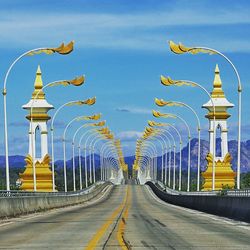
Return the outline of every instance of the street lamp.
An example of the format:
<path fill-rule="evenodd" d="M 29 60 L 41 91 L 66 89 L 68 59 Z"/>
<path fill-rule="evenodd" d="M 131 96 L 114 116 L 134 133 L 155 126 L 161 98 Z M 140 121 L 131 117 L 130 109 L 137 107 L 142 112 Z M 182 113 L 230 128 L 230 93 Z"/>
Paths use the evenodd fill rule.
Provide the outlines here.
<path fill-rule="evenodd" d="M 63 146 L 63 150 L 64 166 L 64 178 L 65 188 L 65 192 L 67 192 L 67 186 L 66 165 L 66 134 L 67 130 L 71 124 L 75 121 L 81 121 L 85 119 L 85 116 L 80 116 L 73 118 L 66 126 L 63 133 L 63 139 L 62 137 Z M 96 102 L 96 98 L 94 98 L 86 100 L 86 105 L 92 105 Z M 74 168 L 73 171 L 73 179 L 75 178 L 74 173 Z M 74 185 L 74 191 L 75 189 L 75 183 Z"/>
<path fill-rule="evenodd" d="M 103 179 L 104 181 L 107 180 L 108 176 L 108 171 L 107 167 L 105 163 L 105 157 L 104 159 L 105 154 L 105 150 L 109 150 L 107 149 L 111 150 L 107 147 L 110 146 L 112 149 L 112 147 L 115 148 L 115 147 L 112 141 L 108 141 L 104 143 L 100 150 L 100 155 L 102 156 L 101 167 L 103 170 Z"/>
<path fill-rule="evenodd" d="M 205 88 L 201 85 L 195 82 L 188 80 L 174 80 L 169 77 L 167 77 L 161 76 L 161 83 L 166 86 L 186 86 L 199 87 L 209 98 L 213 107 L 213 148 L 213 153 L 212 172 L 212 190 L 216 189 L 215 188 L 215 161 L 216 143 L 216 136 L 215 117 L 215 105 L 211 95 L 210 94 L 207 90 L 206 88 Z"/>
<path fill-rule="evenodd" d="M 217 50 L 213 49 L 214 48 L 196 46 L 192 47 L 185 47 L 182 43 L 176 44 L 174 42 L 170 41 L 169 44 L 171 51 L 177 54 L 191 53 L 192 54 L 204 53 L 220 55 L 222 57 L 228 62 L 233 69 L 234 72 L 237 78 L 238 84 L 237 88 L 238 94 L 238 137 L 237 158 L 237 189 L 240 189 L 240 168 L 241 154 L 240 156 L 241 148 L 241 117 L 242 111 L 241 106 L 242 100 L 242 86 L 240 78 L 238 71 L 232 61 L 226 56 L 222 53 Z"/>
<path fill-rule="evenodd" d="M 79 140 L 78 146 L 79 152 L 79 157 L 81 160 L 81 146 L 82 140 L 87 133 L 97 133 L 98 131 L 98 129 L 92 129 L 88 130 L 82 134 Z M 84 158 L 85 162 L 85 187 L 88 187 L 88 183 L 87 170 L 87 165 L 86 152 L 85 154 L 85 160 Z M 97 123 L 96 127 L 97 126 L 100 127 L 105 125 L 105 121 L 104 121 Z M 84 150 L 86 150 L 85 147 Z"/>
<path fill-rule="evenodd" d="M 182 138 L 180 133 L 178 129 L 173 125 L 169 123 L 159 123 L 152 121 L 150 121 L 149 124 L 152 127 L 170 127 L 174 129 L 177 134 L 177 135 L 179 138 L 179 149 L 180 153 L 179 162 L 179 170 L 183 169 L 182 168 Z M 173 173 L 173 189 L 175 189 L 175 173 L 176 169 L 175 163 L 176 155 L 176 151 L 175 140 L 174 143 L 174 161 L 173 168 L 174 166 Z M 181 183 L 180 172 L 179 175 L 179 190 L 181 190 Z M 171 172 L 169 167 L 169 178 L 168 182 L 170 187 L 170 176 Z M 158 128 L 157 129 L 158 131 Z"/>
<path fill-rule="evenodd" d="M 148 125 L 152 127 L 157 126 L 161 127 L 162 128 L 157 128 L 157 130 L 162 131 L 170 136 L 173 142 L 173 146 L 174 160 L 174 169 L 175 167 L 175 157 L 176 153 L 175 151 L 176 147 L 176 143 L 174 138 L 172 134 L 169 132 L 167 128 L 165 128 L 163 127 L 167 125 L 164 123 L 156 123 L 152 121 L 148 121 Z M 168 185 L 170 188 L 171 168 L 171 146 L 170 147 L 169 156 L 169 160 L 168 164 L 169 169 L 168 184 L 167 183 L 167 169 L 166 167 L 165 174 L 165 185 Z M 180 155 L 180 163 L 181 161 L 181 153 Z M 169 140 L 169 145 L 172 145 L 170 143 L 170 141 Z M 180 141 L 180 146 L 181 144 L 181 139 Z"/>
<path fill-rule="evenodd" d="M 152 164 L 150 165 L 152 165 L 151 170 L 151 175 L 156 182 L 157 180 L 157 150 L 155 145 L 153 144 L 155 143 L 150 142 L 150 139 L 145 139 L 143 144 L 152 150 L 151 158 L 152 160 L 151 159 Z"/>
<path fill-rule="evenodd" d="M 90 126 L 98 126 L 94 123 L 86 123 L 84 124 L 77 129 L 73 136 L 72 145 L 72 150 L 73 156 L 72 154 L 73 163 L 73 167 L 75 170 L 75 155 L 74 151 L 75 145 L 75 139 L 78 133 L 82 128 Z M 80 187 L 80 191 L 82 188 L 82 176 L 81 167 L 81 163 L 80 152 L 78 156 L 79 158 L 79 171 Z M 85 120 L 96 120 L 100 119 L 101 115 L 99 114 L 91 116 L 87 116 L 86 115 Z M 80 151 L 80 148 L 78 148 L 78 151 Z"/>
<path fill-rule="evenodd" d="M 191 169 L 190 162 L 191 156 L 190 149 L 190 145 L 191 137 L 190 128 L 186 121 L 182 117 L 175 114 L 168 113 L 166 114 L 161 113 L 153 110 L 153 116 L 157 118 L 163 117 L 166 118 L 172 118 L 176 119 L 177 118 L 183 122 L 187 129 L 188 135 L 188 172 L 187 189 L 188 193 L 190 190 L 190 167 Z M 179 183 L 180 187 L 179 188 L 181 191 L 181 186 L 182 180 L 181 182 L 182 176 L 182 169 L 180 165 L 179 174 Z M 183 152 L 180 152 L 180 156 L 182 153 Z"/>
<path fill-rule="evenodd" d="M 84 100 L 77 100 L 75 101 L 71 101 L 64 104 L 59 107 L 56 111 L 53 117 L 52 116 L 51 127 L 51 144 L 52 160 L 52 173 L 54 173 L 54 163 L 55 162 L 54 155 L 54 122 L 57 115 L 61 109 L 67 106 L 82 105 L 86 104 L 86 101 Z M 66 169 L 64 169 L 64 177 L 66 180 Z M 53 183 L 55 183 L 54 178 L 54 174 L 53 175 Z M 65 192 L 67 191 L 67 187 L 66 186 Z M 53 189 L 55 186 L 56 185 L 53 185 Z"/>
<path fill-rule="evenodd" d="M 165 146 L 166 151 L 167 150 L 170 146 L 170 141 L 168 137 L 169 136 L 167 136 L 163 133 L 158 133 L 154 135 L 151 137 L 158 138 L 158 137 L 162 140 L 163 144 L 160 142 L 162 149 L 162 153 L 161 170 L 161 179 L 162 183 L 164 183 L 163 178 L 164 180 L 164 156 L 165 154 L 164 147 Z M 166 165 L 167 155 L 167 151 L 166 152 L 165 167 L 165 179 L 166 177 Z M 167 139 L 168 143 L 168 147 L 167 145 L 166 140 L 164 140 L 164 138 Z M 148 122 L 150 126 L 150 121 L 148 121 Z M 160 131 L 160 129 L 157 130 Z M 163 131 L 162 129 L 161 131 Z M 164 143 L 164 146 L 163 145 Z"/>
<path fill-rule="evenodd" d="M 153 156 L 152 163 L 152 173 L 153 179 L 157 180 L 157 149 L 155 145 L 155 144 L 149 141 L 150 140 L 154 139 L 155 136 L 159 134 L 159 130 L 154 129 L 152 128 L 146 127 L 144 131 L 144 133 L 141 140 L 141 144 L 145 145 L 146 144 L 151 146 L 149 147 L 152 147 L 154 158 Z"/>
<path fill-rule="evenodd" d="M 187 104 L 183 102 L 175 101 L 164 101 L 163 99 L 159 99 L 155 98 L 155 102 L 157 105 L 161 107 L 166 106 L 174 106 L 183 107 L 183 106 L 188 108 L 188 109 L 192 111 L 196 118 L 197 122 L 198 140 L 198 156 L 197 162 L 198 166 L 197 171 L 197 191 L 200 191 L 200 133 L 201 129 L 200 120 L 198 116 L 196 111 L 190 106 Z"/>
<path fill-rule="evenodd" d="M 21 59 L 27 55 L 29 56 L 37 54 L 45 53 L 46 54 L 52 54 L 57 53 L 62 55 L 66 55 L 72 52 L 73 50 L 74 43 L 73 41 L 66 45 L 65 46 L 63 42 L 59 47 L 55 48 L 46 47 L 40 48 L 36 48 L 25 52 L 15 59 L 8 69 L 4 79 L 4 84 L 2 93 L 3 95 L 4 118 L 4 134 L 5 154 L 6 174 L 6 190 L 10 192 L 9 166 L 9 158 L 8 141 L 8 137 L 7 116 L 7 86 L 6 88 L 7 84 L 8 77 L 12 69 L 17 62 Z"/>
<path fill-rule="evenodd" d="M 90 171 L 92 168 L 93 174 L 93 183 L 97 182 L 96 181 L 96 177 L 95 172 L 96 171 L 95 166 L 95 147 L 97 143 L 106 139 L 107 141 L 107 138 L 103 135 L 100 134 L 96 136 L 91 140 L 90 144 L 89 142 L 90 147 L 89 145 L 90 155 Z M 91 157 L 92 159 L 92 164 L 91 161 Z M 92 154 L 92 158 L 91 156 Z"/>
<path fill-rule="evenodd" d="M 200 139 L 201 129 L 200 120 L 197 114 L 193 108 L 187 104 L 183 102 L 175 101 L 165 101 L 162 99 L 155 98 L 155 101 L 156 105 L 161 106 L 159 107 L 170 106 L 185 107 L 192 111 L 196 118 L 197 122 L 198 140 L 198 158 L 197 162 L 198 166 L 197 171 L 197 191 L 200 191 Z"/>
<path fill-rule="evenodd" d="M 95 184 L 96 180 L 96 176 L 95 171 L 96 173 L 95 162 L 95 156 L 94 158 L 95 154 L 95 147 L 97 143 L 104 140 L 106 138 L 101 136 L 99 136 L 101 137 L 97 139 L 92 141 L 93 144 L 92 149 L 93 156 L 92 160 L 93 170 L 93 181 Z"/>

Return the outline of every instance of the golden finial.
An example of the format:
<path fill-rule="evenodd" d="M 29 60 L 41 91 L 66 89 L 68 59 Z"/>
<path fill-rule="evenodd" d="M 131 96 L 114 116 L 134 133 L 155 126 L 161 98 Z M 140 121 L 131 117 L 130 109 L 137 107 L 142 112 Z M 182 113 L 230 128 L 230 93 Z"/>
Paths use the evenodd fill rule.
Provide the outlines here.
<path fill-rule="evenodd" d="M 215 71 L 215 75 L 213 85 L 213 90 L 211 94 L 212 97 L 215 98 L 224 98 L 225 96 L 224 91 L 222 89 L 222 82 L 220 76 L 220 71 L 218 65 L 219 64 L 216 64 Z"/>
<path fill-rule="evenodd" d="M 36 72 L 36 76 L 34 84 L 34 87 L 35 89 L 32 95 L 32 99 L 44 99 L 45 97 L 45 95 L 43 91 L 42 92 L 43 85 L 42 78 L 42 74 L 41 69 L 39 64 Z"/>

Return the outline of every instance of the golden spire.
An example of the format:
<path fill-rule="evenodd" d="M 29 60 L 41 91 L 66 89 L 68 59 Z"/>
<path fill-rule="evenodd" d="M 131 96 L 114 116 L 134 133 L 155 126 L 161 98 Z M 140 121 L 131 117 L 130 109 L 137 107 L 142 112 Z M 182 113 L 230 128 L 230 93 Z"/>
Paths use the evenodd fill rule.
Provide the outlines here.
<path fill-rule="evenodd" d="M 45 99 L 45 95 L 43 91 L 42 92 L 43 85 L 42 78 L 41 74 L 42 75 L 40 67 L 40 66 L 39 64 L 36 72 L 36 76 L 34 84 L 34 90 L 32 94 L 32 99 Z"/>
<path fill-rule="evenodd" d="M 220 73 L 219 68 L 217 63 L 215 69 L 215 74 L 213 86 L 213 90 L 211 94 L 212 97 L 215 98 L 225 98 L 225 95 L 223 90 L 222 89 L 222 82 L 220 77 Z"/>

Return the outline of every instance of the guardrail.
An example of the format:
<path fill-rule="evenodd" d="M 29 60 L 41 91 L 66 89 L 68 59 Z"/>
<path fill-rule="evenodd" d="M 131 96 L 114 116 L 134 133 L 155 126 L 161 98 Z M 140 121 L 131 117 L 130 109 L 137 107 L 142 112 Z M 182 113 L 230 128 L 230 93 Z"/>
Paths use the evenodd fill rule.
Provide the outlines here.
<path fill-rule="evenodd" d="M 42 211 L 57 208 L 75 205 L 85 203 L 93 199 L 99 195 L 104 195 L 111 185 L 111 192 L 113 184 L 110 182 L 99 182 L 86 189 L 75 192 L 56 192 L 52 193 L 36 192 L 12 191 L 9 192 L 3 191 L 0 192 L 0 202 L 1 206 L 0 213 L 0 218 L 12 217 L 24 214 Z"/>
<path fill-rule="evenodd" d="M 103 181 L 99 181 L 87 188 L 80 190 L 73 192 L 75 191 L 63 192 L 31 192 L 19 190 L 12 190 L 10 191 L 0 190 L 0 199 L 4 197 L 38 197 L 36 196 L 42 197 L 61 196 L 77 196 L 85 194 L 87 194 L 90 192 L 99 185 L 106 183 Z"/>
<path fill-rule="evenodd" d="M 163 189 L 162 185 L 158 183 L 150 181 L 146 183 L 160 199 L 170 204 L 171 204 L 196 210 L 229 218 L 246 222 L 250 223 L 250 212 L 249 214 L 250 200 L 249 195 L 250 191 L 249 189 L 239 190 L 225 190 L 210 192 L 179 192 L 175 190 L 171 194 L 166 191 L 165 188 Z"/>
<path fill-rule="evenodd" d="M 235 189 L 226 189 L 215 191 L 194 191 L 190 192 L 174 190 L 164 185 L 162 182 L 158 181 L 153 181 L 152 179 L 152 182 L 156 184 L 160 190 L 167 192 L 168 194 L 175 195 L 202 196 L 221 196 L 240 197 L 250 197 L 250 189 L 239 189 L 241 190 Z"/>

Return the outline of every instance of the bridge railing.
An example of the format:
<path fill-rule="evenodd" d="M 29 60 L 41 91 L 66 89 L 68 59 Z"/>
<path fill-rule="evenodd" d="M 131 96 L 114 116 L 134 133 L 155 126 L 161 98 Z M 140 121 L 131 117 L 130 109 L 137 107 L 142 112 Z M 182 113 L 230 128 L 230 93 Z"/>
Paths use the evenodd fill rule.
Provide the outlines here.
<path fill-rule="evenodd" d="M 63 191 L 55 192 L 33 192 L 18 190 L 4 191 L 6 190 L 0 190 L 0 198 L 5 197 L 28 197 L 41 196 L 45 197 L 52 196 L 77 196 L 90 193 L 93 189 L 97 187 L 97 186 L 106 183 L 103 181 L 99 181 L 89 187 L 81 190 L 76 191 L 62 192 Z"/>
<path fill-rule="evenodd" d="M 250 189 L 226 189 L 215 191 L 198 191 L 190 192 L 174 190 L 164 185 L 162 182 L 158 181 L 151 181 L 153 182 L 162 190 L 172 195 L 181 195 L 200 196 L 220 196 L 245 197 L 250 197 Z"/>

